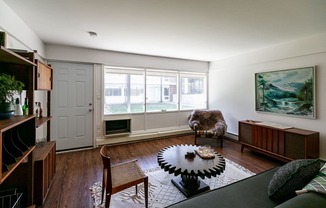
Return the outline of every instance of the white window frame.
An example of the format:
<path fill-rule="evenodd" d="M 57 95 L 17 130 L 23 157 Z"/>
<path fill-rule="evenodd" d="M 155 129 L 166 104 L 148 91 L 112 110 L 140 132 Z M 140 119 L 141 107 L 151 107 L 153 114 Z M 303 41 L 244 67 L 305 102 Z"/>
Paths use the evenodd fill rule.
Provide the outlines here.
<path fill-rule="evenodd" d="M 179 73 L 179 81 L 180 79 L 179 88 L 180 89 L 179 96 L 179 102 L 180 100 L 179 106 L 179 110 L 181 111 L 185 111 L 195 109 L 199 109 L 197 108 L 203 109 L 207 109 L 208 99 L 208 86 L 207 77 L 207 73 L 193 72 L 187 72 L 183 71 Z M 184 77 L 203 78 L 204 80 L 203 86 L 204 85 L 203 89 L 204 91 L 202 96 L 203 96 L 202 100 L 205 100 L 203 104 L 204 105 L 198 105 L 193 108 L 189 108 L 183 109 L 181 108 L 182 104 L 182 94 L 183 96 L 182 87 L 183 89 L 182 82 L 182 78 Z M 200 99 L 196 98 L 188 98 L 190 99 L 198 102 L 199 103 Z"/>
<path fill-rule="evenodd" d="M 103 93 L 103 116 L 113 115 L 134 114 L 162 112 L 168 111 L 170 112 L 187 111 L 199 108 L 206 109 L 208 102 L 208 82 L 207 73 L 196 72 L 188 71 L 168 70 L 154 69 L 136 68 L 126 67 L 115 67 L 104 65 L 103 82 L 103 87 L 102 85 Z M 142 74 L 144 77 L 144 83 L 143 88 L 144 92 L 143 103 L 143 111 L 139 112 L 111 113 L 106 114 L 105 111 L 105 74 L 107 70 L 111 72 L 122 74 L 130 74 L 131 71 L 138 74 Z M 162 109 L 155 111 L 147 111 L 147 98 L 146 100 L 148 94 L 147 89 L 147 75 L 156 75 L 164 77 L 164 75 L 169 76 L 173 75 L 174 77 L 176 74 L 176 90 L 177 94 L 175 99 L 176 99 L 177 106 L 176 109 L 172 109 L 170 110 L 166 109 Z M 188 76 L 196 78 L 203 77 L 204 81 L 204 99 L 205 104 L 198 107 L 191 108 L 181 109 L 182 105 L 182 80 L 183 76 Z M 126 92 L 122 91 L 123 95 Z M 162 96 L 163 102 L 164 100 Z M 161 88 L 164 89 L 165 87 Z M 130 103 L 130 97 L 129 100 Z M 166 80 L 168 79 L 163 79 Z"/>

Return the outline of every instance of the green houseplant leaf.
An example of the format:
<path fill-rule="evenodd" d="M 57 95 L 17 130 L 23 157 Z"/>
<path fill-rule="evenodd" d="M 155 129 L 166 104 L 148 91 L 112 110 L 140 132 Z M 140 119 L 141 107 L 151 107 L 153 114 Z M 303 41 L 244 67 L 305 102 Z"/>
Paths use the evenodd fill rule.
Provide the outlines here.
<path fill-rule="evenodd" d="M 16 93 L 20 94 L 22 92 L 24 85 L 23 83 L 15 79 L 15 77 L 7 74 L 2 73 L 1 75 L 0 73 L 0 103 L 9 103 L 13 101 L 13 97 Z"/>

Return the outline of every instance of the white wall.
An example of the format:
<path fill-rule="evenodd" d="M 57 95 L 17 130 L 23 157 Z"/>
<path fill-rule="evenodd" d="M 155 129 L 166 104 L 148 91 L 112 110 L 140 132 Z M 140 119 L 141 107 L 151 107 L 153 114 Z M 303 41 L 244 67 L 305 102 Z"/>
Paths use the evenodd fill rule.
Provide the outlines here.
<path fill-rule="evenodd" d="M 204 72 L 208 72 L 208 62 L 188 60 L 170 58 L 151 56 L 142 55 L 110 51 L 90 49 L 84 48 L 73 47 L 58 45 L 45 45 L 46 54 L 46 58 L 49 60 L 70 61 L 79 62 L 95 63 L 108 65 L 112 66 L 137 67 L 153 68 L 175 70 L 199 71 Z"/>
<path fill-rule="evenodd" d="M 167 132 L 170 134 L 174 131 L 182 132 L 185 130 L 189 131 L 190 129 L 187 124 L 187 117 L 190 113 L 190 111 L 177 112 L 164 112 L 141 114 L 113 116 L 103 116 L 103 112 L 102 108 L 103 104 L 103 91 L 102 87 L 103 79 L 103 69 L 102 65 L 134 67 L 151 68 L 187 71 L 208 72 L 208 62 L 206 62 L 160 57 L 141 55 L 117 52 L 82 48 L 58 45 L 46 45 L 46 57 L 49 61 L 72 62 L 79 62 L 94 63 L 94 124 L 94 131 L 95 145 L 131 141 L 158 136 L 162 136 L 162 132 Z M 131 117 L 132 135 L 122 137 L 110 138 L 103 139 L 104 132 L 103 127 L 103 120 L 115 118 L 123 118 L 127 116 Z"/>
<path fill-rule="evenodd" d="M 209 69 L 209 108 L 212 109 L 216 108 L 222 110 L 228 125 L 228 132 L 238 135 L 238 121 L 248 119 L 266 121 L 277 123 L 320 132 L 320 157 L 326 160 L 326 95 L 324 89 L 326 89 L 326 33 L 316 36 L 266 48 L 249 53 L 223 60 L 212 62 Z M 307 119 L 280 115 L 261 113 L 255 111 L 255 79 L 254 74 L 258 72 L 271 71 L 309 66 L 313 66 L 317 66 L 316 75 L 316 97 L 317 119 Z"/>
<path fill-rule="evenodd" d="M 15 14 L 2 0 L 0 0 L 0 31 L 3 31 L 7 33 L 7 48 L 21 49 L 30 51 L 37 50 L 39 55 L 42 57 L 45 55 L 44 44 L 36 34 L 24 23 L 22 19 Z"/>

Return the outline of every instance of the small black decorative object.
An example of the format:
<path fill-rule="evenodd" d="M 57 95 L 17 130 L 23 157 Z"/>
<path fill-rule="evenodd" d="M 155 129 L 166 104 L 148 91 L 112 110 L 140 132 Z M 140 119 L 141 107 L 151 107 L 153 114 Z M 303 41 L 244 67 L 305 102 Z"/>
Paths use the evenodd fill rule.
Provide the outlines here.
<path fill-rule="evenodd" d="M 187 152 L 185 155 L 185 157 L 190 159 L 195 157 L 197 155 L 193 152 Z"/>

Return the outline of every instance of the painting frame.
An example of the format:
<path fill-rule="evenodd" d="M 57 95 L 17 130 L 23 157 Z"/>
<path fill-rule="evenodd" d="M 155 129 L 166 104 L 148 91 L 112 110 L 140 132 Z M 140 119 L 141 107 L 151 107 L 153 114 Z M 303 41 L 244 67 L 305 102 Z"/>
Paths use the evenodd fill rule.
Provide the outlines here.
<path fill-rule="evenodd" d="M 256 112 L 269 113 L 290 116 L 314 119 L 316 119 L 316 66 L 308 66 L 304 67 L 280 70 L 263 72 L 255 73 L 255 108 Z"/>

